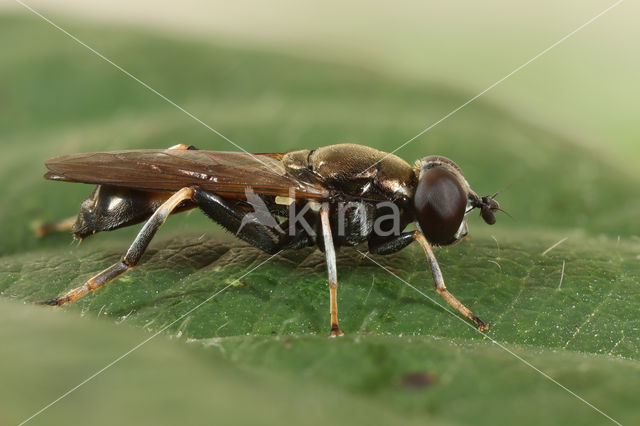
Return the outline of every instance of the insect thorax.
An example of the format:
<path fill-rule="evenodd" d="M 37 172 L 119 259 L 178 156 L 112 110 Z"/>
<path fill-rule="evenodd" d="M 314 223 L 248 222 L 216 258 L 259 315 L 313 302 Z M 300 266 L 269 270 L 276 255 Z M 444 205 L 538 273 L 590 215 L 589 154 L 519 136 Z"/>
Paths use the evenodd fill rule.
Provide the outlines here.
<path fill-rule="evenodd" d="M 408 163 L 396 156 L 365 146 L 353 144 L 338 144 L 311 150 L 300 150 L 287 153 L 282 160 L 288 172 L 297 179 L 321 184 L 336 193 L 341 193 L 354 199 L 362 197 L 380 200 L 392 200 L 404 197 L 411 198 L 417 181 L 414 170 Z"/>

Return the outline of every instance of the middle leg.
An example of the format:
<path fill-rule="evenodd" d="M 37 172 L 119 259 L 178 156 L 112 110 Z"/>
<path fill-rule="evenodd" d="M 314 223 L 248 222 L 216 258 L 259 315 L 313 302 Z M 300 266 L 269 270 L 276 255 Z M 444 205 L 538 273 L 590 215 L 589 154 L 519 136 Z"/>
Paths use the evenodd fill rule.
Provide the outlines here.
<path fill-rule="evenodd" d="M 339 328 L 338 324 L 337 289 L 338 285 L 337 278 L 337 270 L 335 250 L 333 243 L 329 217 L 329 212 L 330 208 L 328 203 L 323 203 L 320 213 L 321 219 L 325 253 L 328 272 L 328 276 L 330 293 L 330 308 L 331 326 L 330 337 L 344 336 L 343 331 Z"/>

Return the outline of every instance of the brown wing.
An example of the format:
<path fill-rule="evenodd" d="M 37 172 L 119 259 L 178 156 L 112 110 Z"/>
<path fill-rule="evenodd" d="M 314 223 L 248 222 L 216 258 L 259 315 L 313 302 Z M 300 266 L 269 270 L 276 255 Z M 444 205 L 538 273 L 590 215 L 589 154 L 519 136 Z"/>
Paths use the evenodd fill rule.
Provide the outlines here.
<path fill-rule="evenodd" d="M 197 186 L 214 193 L 229 197 L 244 197 L 246 188 L 251 187 L 256 193 L 266 195 L 289 196 L 291 187 L 296 197 L 311 199 L 322 199 L 326 197 L 326 190 L 316 184 L 302 182 L 288 175 L 281 161 L 283 154 L 249 154 L 245 153 L 195 150 L 135 150 L 92 153 L 72 154 L 54 158 L 44 162 L 49 171 L 45 176 L 46 179 L 118 186 L 145 190 L 173 192 L 187 186 Z"/>

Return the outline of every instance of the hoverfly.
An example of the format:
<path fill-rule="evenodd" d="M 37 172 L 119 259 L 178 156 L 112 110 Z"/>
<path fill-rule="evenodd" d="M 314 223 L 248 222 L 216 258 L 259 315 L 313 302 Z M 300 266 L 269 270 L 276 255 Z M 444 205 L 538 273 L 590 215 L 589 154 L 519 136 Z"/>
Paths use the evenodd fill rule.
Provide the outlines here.
<path fill-rule="evenodd" d="M 429 156 L 417 161 L 413 167 L 397 156 L 357 144 L 338 144 L 310 150 L 255 154 L 198 150 L 192 146 L 178 145 L 165 150 L 135 150 L 64 155 L 47 161 L 46 179 L 97 185 L 90 196 L 82 202 L 79 215 L 73 223 L 66 221 L 75 238 L 81 239 L 101 231 L 109 231 L 141 222 L 145 224 L 121 260 L 60 297 L 40 303 L 55 306 L 70 303 L 107 284 L 138 264 L 154 235 L 170 214 L 197 208 L 224 228 L 250 244 L 270 254 L 289 249 L 316 246 L 325 251 L 330 295 L 330 336 L 344 335 L 338 326 L 336 248 L 368 242 L 369 253 L 384 255 L 397 252 L 416 240 L 422 246 L 428 259 L 437 292 L 450 304 L 483 331 L 489 326 L 463 305 L 447 290 L 432 247 L 453 244 L 467 235 L 466 215 L 475 208 L 479 208 L 484 222 L 495 224 L 494 212 L 501 209 L 493 197 L 479 197 L 470 187 L 461 170 L 453 161 L 441 156 Z M 404 230 L 412 222 L 417 223 L 416 230 Z"/>

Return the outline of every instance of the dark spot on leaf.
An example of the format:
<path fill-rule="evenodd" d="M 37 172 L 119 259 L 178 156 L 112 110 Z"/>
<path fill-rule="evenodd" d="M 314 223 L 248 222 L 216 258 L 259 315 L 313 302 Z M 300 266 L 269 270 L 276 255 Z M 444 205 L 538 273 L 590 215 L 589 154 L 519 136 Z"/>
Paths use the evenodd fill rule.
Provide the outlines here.
<path fill-rule="evenodd" d="M 427 387 L 437 382 L 437 377 L 435 374 L 424 372 L 418 372 L 414 373 L 407 374 L 401 378 L 399 385 L 403 388 L 408 389 L 422 389 Z"/>

